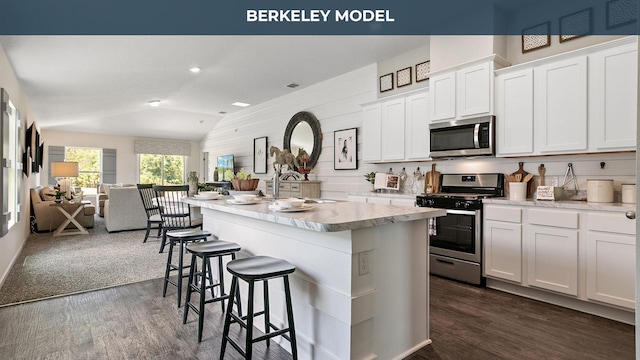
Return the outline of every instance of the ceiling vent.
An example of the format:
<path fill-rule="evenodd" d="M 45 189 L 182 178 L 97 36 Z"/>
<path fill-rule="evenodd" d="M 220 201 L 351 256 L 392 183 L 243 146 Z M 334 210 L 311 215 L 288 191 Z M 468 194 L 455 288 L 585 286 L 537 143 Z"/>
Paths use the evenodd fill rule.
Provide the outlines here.
<path fill-rule="evenodd" d="M 294 83 L 289 83 L 291 84 L 287 84 L 286 87 L 291 88 L 295 88 L 301 85 Z"/>
<path fill-rule="evenodd" d="M 223 115 L 227 113 L 226 111 L 219 111 L 219 114 Z"/>

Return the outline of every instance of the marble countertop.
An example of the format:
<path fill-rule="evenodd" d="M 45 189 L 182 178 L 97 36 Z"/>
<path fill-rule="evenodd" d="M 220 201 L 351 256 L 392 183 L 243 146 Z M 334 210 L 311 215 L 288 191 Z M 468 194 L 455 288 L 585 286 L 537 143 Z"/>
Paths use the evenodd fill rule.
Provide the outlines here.
<path fill-rule="evenodd" d="M 635 210 L 637 204 L 617 203 L 599 203 L 583 201 L 572 201 L 568 200 L 556 201 L 548 201 L 531 199 L 523 200 L 511 200 L 508 198 L 505 197 L 501 198 L 491 198 L 483 199 L 483 204 L 492 204 L 513 205 L 533 207 L 540 207 L 565 209 L 588 210 L 619 212 L 625 212 L 631 210 Z"/>
<path fill-rule="evenodd" d="M 269 209 L 270 201 L 266 200 L 247 205 L 239 205 L 227 203 L 227 197 L 217 200 L 200 200 L 186 197 L 183 201 L 192 205 L 214 210 L 267 221 L 318 232 L 332 232 L 358 229 L 393 223 L 405 222 L 446 215 L 445 210 L 441 209 L 372 204 L 342 201 L 318 204 L 309 204 L 313 207 L 309 211 L 293 212 L 277 212 Z"/>

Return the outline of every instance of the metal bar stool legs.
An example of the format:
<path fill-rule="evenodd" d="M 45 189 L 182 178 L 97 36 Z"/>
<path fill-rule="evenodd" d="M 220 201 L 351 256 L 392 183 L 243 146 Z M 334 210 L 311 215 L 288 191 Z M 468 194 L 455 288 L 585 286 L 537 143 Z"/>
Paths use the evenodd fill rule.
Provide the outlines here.
<path fill-rule="evenodd" d="M 187 322 L 188 314 L 190 309 L 198 314 L 198 341 L 201 342 L 204 317 L 204 308 L 205 304 L 220 301 L 224 313 L 225 309 L 224 299 L 226 300 L 231 296 L 225 293 L 224 286 L 224 270 L 222 262 L 222 256 L 231 256 L 232 260 L 235 260 L 236 254 L 241 248 L 238 244 L 224 241 L 210 241 L 206 242 L 187 244 L 187 251 L 192 254 L 192 265 L 195 265 L 200 258 L 202 262 L 201 272 L 197 272 L 197 266 L 193 266 L 190 270 L 183 319 L 183 324 Z M 214 283 L 212 272 L 211 258 L 218 258 L 218 282 Z M 199 295 L 199 300 L 197 306 L 191 300 L 192 292 L 196 291 Z M 211 299 L 206 299 L 207 289 L 211 291 Z M 215 288 L 218 288 L 219 292 L 216 297 Z M 239 293 L 236 292 L 236 296 L 239 301 Z M 207 286 L 207 277 L 210 283 Z M 198 284 L 198 277 L 200 281 Z"/>
<path fill-rule="evenodd" d="M 233 313 L 234 300 L 230 297 L 225 317 L 220 355 L 220 360 L 224 359 L 225 350 L 228 343 L 247 359 L 252 359 L 252 345 L 257 342 L 266 341 L 268 346 L 272 337 L 281 336 L 290 341 L 293 359 L 297 359 L 297 346 L 289 281 L 287 276 L 295 271 L 295 266 L 283 260 L 265 256 L 254 257 L 230 261 L 227 265 L 227 270 L 233 275 L 230 293 L 238 293 L 238 279 L 244 280 L 248 285 L 247 316 L 239 316 Z M 288 327 L 280 329 L 270 322 L 269 305 L 268 280 L 283 277 Z M 244 349 L 229 336 L 230 327 L 232 323 L 237 323 L 246 330 L 245 347 Z M 264 311 L 254 312 L 255 281 L 262 281 L 264 285 L 263 289 Z M 265 334 L 254 339 L 253 334 L 254 316 L 264 315 L 265 324 Z"/>

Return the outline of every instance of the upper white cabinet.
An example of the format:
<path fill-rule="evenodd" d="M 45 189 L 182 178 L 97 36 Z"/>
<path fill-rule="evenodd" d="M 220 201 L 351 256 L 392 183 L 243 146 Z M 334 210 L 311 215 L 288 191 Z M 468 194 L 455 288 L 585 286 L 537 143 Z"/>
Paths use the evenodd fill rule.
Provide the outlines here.
<path fill-rule="evenodd" d="M 485 61 L 479 64 L 464 66 L 459 69 L 433 75 L 430 79 L 430 118 L 432 122 L 461 119 L 493 114 L 493 84 L 494 78 L 493 73 L 494 67 L 492 58 L 491 61 Z"/>
<path fill-rule="evenodd" d="M 635 150 L 636 144 L 637 110 L 637 48 L 635 43 L 595 52 L 589 55 L 589 115 L 590 151 Z"/>
<path fill-rule="evenodd" d="M 637 47 L 635 39 L 630 37 L 613 41 L 496 71 L 496 143 L 498 156 L 521 156 L 635 150 L 637 121 Z"/>
<path fill-rule="evenodd" d="M 364 105 L 363 116 L 363 161 L 368 162 L 388 162 L 423 160 L 429 159 L 429 147 L 428 92 L 422 90 Z"/>
<path fill-rule="evenodd" d="M 569 59 L 540 66 L 534 69 L 534 101 L 535 107 L 534 114 L 536 147 L 542 153 L 584 152 L 587 148 L 587 56 L 582 56 L 575 58 Z"/>
<path fill-rule="evenodd" d="M 496 114 L 497 120 L 496 124 L 497 156 L 518 155 L 527 155 L 533 153 L 533 133 L 534 129 L 533 108 L 533 69 L 529 68 L 514 72 L 504 74 L 496 76 Z"/>

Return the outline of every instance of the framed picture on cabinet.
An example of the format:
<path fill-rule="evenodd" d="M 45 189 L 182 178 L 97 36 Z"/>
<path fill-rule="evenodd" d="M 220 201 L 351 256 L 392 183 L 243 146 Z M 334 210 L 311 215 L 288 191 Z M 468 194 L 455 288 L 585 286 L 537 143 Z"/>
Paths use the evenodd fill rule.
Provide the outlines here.
<path fill-rule="evenodd" d="M 430 60 L 423 62 L 416 65 L 416 82 L 420 82 L 429 79 L 430 69 Z"/>
<path fill-rule="evenodd" d="M 397 81 L 397 86 L 398 88 L 412 84 L 412 67 L 408 67 L 397 71 L 396 75 Z"/>
<path fill-rule="evenodd" d="M 380 92 L 383 92 L 391 90 L 394 88 L 393 76 L 393 72 L 379 77 L 379 86 Z"/>
<path fill-rule="evenodd" d="M 267 174 L 267 137 L 254 138 L 253 151 L 253 172 L 256 174 Z"/>
<path fill-rule="evenodd" d="M 522 31 L 522 53 L 525 53 L 542 48 L 547 47 L 551 45 L 550 26 L 550 22 L 546 22 L 527 28 Z"/>
<path fill-rule="evenodd" d="M 590 7 L 559 18 L 559 39 L 561 43 L 581 37 L 592 33 L 592 8 Z"/>
<path fill-rule="evenodd" d="M 609 29 L 637 22 L 637 0 L 611 0 L 606 3 L 606 28 Z"/>
<path fill-rule="evenodd" d="M 357 169 L 357 153 L 356 149 L 357 141 L 357 129 L 355 128 L 334 131 L 334 170 L 350 170 Z"/>

